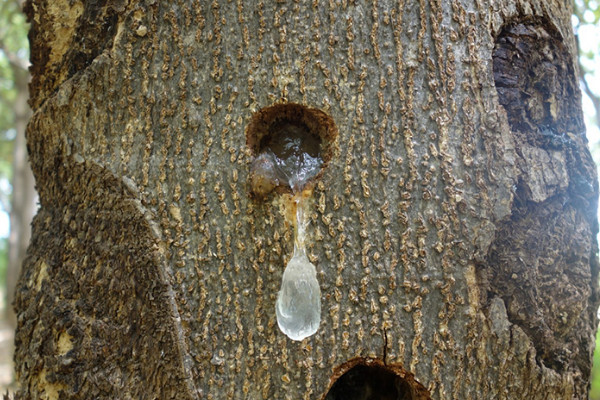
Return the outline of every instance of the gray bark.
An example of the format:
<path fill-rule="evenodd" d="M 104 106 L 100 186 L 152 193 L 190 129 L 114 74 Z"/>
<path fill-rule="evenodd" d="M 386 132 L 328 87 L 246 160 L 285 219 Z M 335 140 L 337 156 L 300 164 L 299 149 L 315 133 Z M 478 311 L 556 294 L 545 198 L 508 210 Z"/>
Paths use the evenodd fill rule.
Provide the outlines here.
<path fill-rule="evenodd" d="M 341 374 L 375 366 L 375 378 L 356 396 L 372 394 L 386 370 L 396 377 L 392 396 L 416 399 L 586 399 L 597 311 L 596 176 L 583 133 L 569 7 L 554 1 L 364 1 L 261 3 L 237 1 L 96 3 L 60 2 L 52 5 L 33 0 L 27 6 L 32 26 L 32 101 L 35 113 L 27 132 L 41 206 L 17 295 L 16 365 L 21 398 L 323 399 Z M 250 126 L 255 112 L 273 105 L 293 103 L 323 110 L 335 124 L 338 133 L 331 145 L 330 160 L 307 195 L 312 201 L 306 246 L 321 286 L 322 319 L 318 332 L 300 343 L 289 340 L 277 327 L 274 308 L 284 267 L 293 250 L 293 230 L 285 215 L 291 197 L 283 187 L 260 198 L 250 195 L 250 168 L 256 152 Z M 354 377 L 346 389 L 332 388 L 329 400 L 367 382 Z M 521 45 L 528 47 L 538 43 L 524 60 Z"/>

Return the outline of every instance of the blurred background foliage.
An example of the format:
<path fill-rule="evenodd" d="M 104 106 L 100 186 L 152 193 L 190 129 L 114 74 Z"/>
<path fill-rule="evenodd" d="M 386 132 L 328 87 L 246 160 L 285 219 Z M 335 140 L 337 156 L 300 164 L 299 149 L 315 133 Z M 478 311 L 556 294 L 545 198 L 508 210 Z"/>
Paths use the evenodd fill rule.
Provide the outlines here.
<path fill-rule="evenodd" d="M 33 181 L 20 171 L 26 163 L 26 154 L 24 140 L 18 141 L 24 134 L 24 122 L 29 116 L 29 110 L 23 108 L 23 103 L 27 97 L 28 67 L 29 51 L 27 37 L 28 25 L 24 16 L 21 12 L 23 0 L 0 0 L 0 288 L 10 287 L 17 277 L 9 278 L 17 273 L 22 261 L 23 254 L 9 254 L 23 252 L 26 244 L 20 243 L 29 234 L 27 228 L 17 229 L 16 225 L 29 227 L 30 213 L 35 211 L 35 193 L 33 189 Z M 587 132 L 595 161 L 600 165 L 600 0 L 574 0 L 574 12 L 572 21 L 578 41 L 579 51 L 580 86 L 583 94 L 583 106 L 587 128 Z M 595 351 L 590 400 L 600 400 L 600 351 Z M 1 298 L 12 297 L 11 290 L 2 289 Z M 23 184 L 32 187 L 19 194 L 19 188 Z M 0 301 L 0 308 L 9 309 L 6 301 Z M 11 323 L 10 310 L 5 317 Z M 600 344 L 600 332 L 597 337 L 597 343 Z M 24 215 L 14 216 L 19 213 Z"/>
<path fill-rule="evenodd" d="M 0 0 L 0 287 L 5 287 L 9 248 L 8 240 L 10 226 L 11 198 L 13 183 L 18 184 L 18 182 L 13 182 L 13 158 L 16 133 L 16 116 L 14 110 L 20 88 L 17 85 L 17 81 L 27 75 L 27 67 L 29 56 L 27 36 L 28 25 L 24 16 L 21 12 L 21 2 L 14 0 Z"/>
<path fill-rule="evenodd" d="M 13 331 L 16 319 L 7 299 L 13 295 L 16 280 L 29 237 L 31 216 L 35 209 L 35 192 L 30 172 L 28 168 L 24 133 L 26 122 L 30 114 L 27 104 L 27 86 L 29 79 L 28 69 L 29 51 L 27 38 L 28 26 L 25 17 L 21 12 L 23 0 L 0 0 L 0 386 L 3 390 L 9 388 L 14 379 L 12 363 L 13 343 Z M 30 211 L 24 213 L 23 197 L 34 197 L 27 202 Z M 9 274 L 11 279 L 7 280 Z"/>
<path fill-rule="evenodd" d="M 587 134 L 594 159 L 597 165 L 600 165 L 600 0 L 575 0 L 572 21 L 578 42 L 579 52 L 580 85 L 582 93 L 583 110 L 586 123 Z M 592 371 L 591 388 L 589 396 L 589 400 L 600 400 L 600 331 L 596 337 L 596 350 L 594 354 L 594 362 Z"/>
<path fill-rule="evenodd" d="M 20 9 L 20 2 L 13 0 L 0 0 L 0 210 L 8 213 L 10 209 L 10 201 L 12 174 L 13 146 L 16 135 L 14 106 L 16 101 L 18 88 L 16 82 L 19 74 L 27 73 L 29 50 L 27 38 L 28 25 Z M 5 233 L 4 228 L 0 228 L 0 232 Z"/>

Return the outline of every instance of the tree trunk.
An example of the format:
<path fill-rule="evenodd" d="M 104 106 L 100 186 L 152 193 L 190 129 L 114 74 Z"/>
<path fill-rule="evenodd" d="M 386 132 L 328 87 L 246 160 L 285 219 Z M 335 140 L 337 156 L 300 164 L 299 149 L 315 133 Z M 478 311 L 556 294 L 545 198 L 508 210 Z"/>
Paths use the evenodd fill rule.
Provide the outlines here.
<path fill-rule="evenodd" d="M 10 216 L 10 228 L 8 259 L 6 278 L 6 296 L 7 304 L 11 305 L 14 299 L 15 288 L 26 253 L 31 235 L 31 222 L 37 209 L 37 196 L 33 174 L 29 165 L 25 136 L 25 130 L 31 114 L 27 101 L 29 97 L 27 88 L 29 79 L 28 71 L 14 65 L 13 72 L 16 89 L 16 97 L 14 105 L 16 137 L 14 142 L 13 161 L 12 194 Z M 16 326 L 16 319 L 12 306 L 7 306 L 6 311 L 6 316 L 11 325 Z"/>
<path fill-rule="evenodd" d="M 21 398 L 242 399 L 586 399 L 598 309 L 597 178 L 584 135 L 569 6 L 547 0 L 487 2 L 467 0 L 284 2 L 202 1 L 190 2 L 46 2 L 33 0 L 26 6 L 31 24 L 33 116 L 27 138 L 41 203 L 17 295 L 16 368 Z M 287 123 L 319 141 L 325 166 L 301 192 L 308 200 L 307 255 L 316 268 L 321 292 L 321 320 L 317 333 L 297 343 L 279 331 L 275 310 L 283 272 L 295 246 L 291 190 L 263 156 Z"/>

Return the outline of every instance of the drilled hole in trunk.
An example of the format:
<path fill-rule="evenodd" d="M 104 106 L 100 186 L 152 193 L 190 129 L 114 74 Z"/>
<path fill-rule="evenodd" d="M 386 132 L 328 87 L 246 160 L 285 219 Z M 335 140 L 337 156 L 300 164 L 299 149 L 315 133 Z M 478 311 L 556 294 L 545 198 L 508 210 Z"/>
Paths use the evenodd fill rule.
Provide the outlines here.
<path fill-rule="evenodd" d="M 353 368 L 340 377 L 332 387 L 326 397 L 325 400 L 397 400 L 413 400 L 410 386 L 407 382 L 392 372 L 382 367 L 374 366 L 358 365 Z"/>
<path fill-rule="evenodd" d="M 255 156 L 250 173 L 250 191 L 256 197 L 260 199 L 276 189 L 282 192 L 299 192 L 312 183 L 320 176 L 332 155 L 333 141 L 337 135 L 337 130 L 331 118 L 322 111 L 297 104 L 279 104 L 259 110 L 253 117 L 247 129 L 247 144 Z"/>
<path fill-rule="evenodd" d="M 430 400 L 430 395 L 423 385 L 415 380 L 413 374 L 407 371 L 399 364 L 384 364 L 380 359 L 362 358 L 358 357 L 350 360 L 336 368 L 333 377 L 334 381 L 323 400 Z"/>

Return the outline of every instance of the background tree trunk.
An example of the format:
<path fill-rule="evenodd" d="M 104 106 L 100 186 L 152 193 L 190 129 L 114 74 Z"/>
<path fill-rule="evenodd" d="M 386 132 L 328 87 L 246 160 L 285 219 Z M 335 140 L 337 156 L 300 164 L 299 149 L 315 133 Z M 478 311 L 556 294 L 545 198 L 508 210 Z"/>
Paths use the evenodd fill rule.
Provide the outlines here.
<path fill-rule="evenodd" d="M 419 0 L 262 3 L 237 1 L 189 2 L 32 2 L 27 5 L 31 29 L 33 115 L 27 137 L 41 205 L 17 295 L 16 365 L 21 398 L 324 399 L 363 398 L 380 391 L 379 398 L 444 399 L 586 399 L 598 305 L 596 223 L 598 184 L 582 126 L 569 7 L 547 0 L 505 2 Z M 325 111 L 339 131 L 328 162 L 312 191 L 307 246 L 321 286 L 322 319 L 317 333 L 301 342 L 290 341 L 277 327 L 274 307 L 284 268 L 293 250 L 293 229 L 283 214 L 290 197 L 283 188 L 260 199 L 250 196 L 249 173 L 256 148 L 247 148 L 263 134 L 248 128 L 254 112 L 276 104 L 296 103 Z"/>
<path fill-rule="evenodd" d="M 25 137 L 25 130 L 31 115 L 31 111 L 27 103 L 29 74 L 27 70 L 14 65 L 13 72 L 15 77 L 16 95 L 14 111 L 16 134 L 13 152 L 13 159 L 12 198 L 10 214 L 10 228 L 8 259 L 6 278 L 6 286 L 7 290 L 6 297 L 7 302 L 6 313 L 7 319 L 11 325 L 16 326 L 16 319 L 13 308 L 10 306 L 14 299 L 15 288 L 26 253 L 31 235 L 31 222 L 37 209 L 37 196 L 34 179 L 29 163 Z"/>

